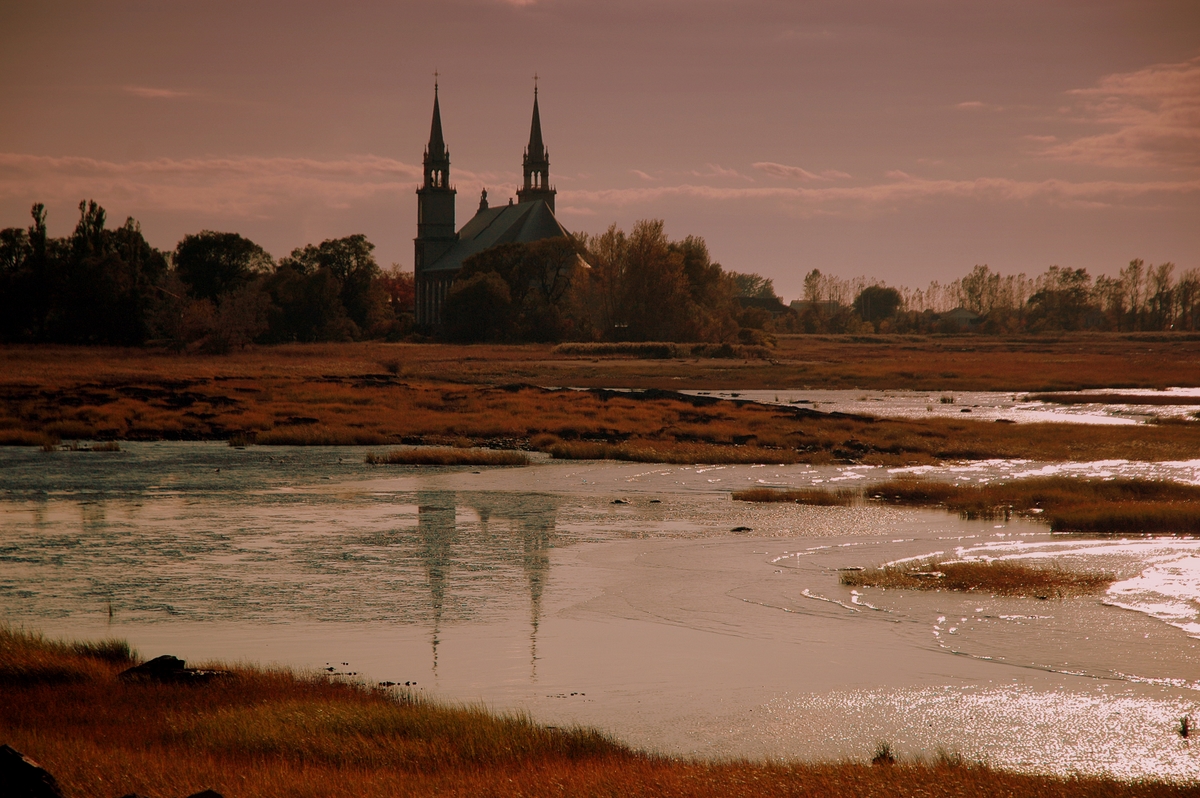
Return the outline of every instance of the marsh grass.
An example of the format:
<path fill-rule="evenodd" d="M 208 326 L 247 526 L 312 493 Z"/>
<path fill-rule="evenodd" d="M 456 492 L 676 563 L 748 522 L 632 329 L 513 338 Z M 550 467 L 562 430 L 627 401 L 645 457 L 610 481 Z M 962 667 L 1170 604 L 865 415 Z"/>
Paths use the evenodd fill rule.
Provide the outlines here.
<path fill-rule="evenodd" d="M 771 351 L 767 346 L 756 345 L 660 342 L 573 342 L 560 344 L 554 347 L 551 354 L 560 355 L 590 357 L 629 357 L 643 359 L 723 358 L 746 359 L 764 359 L 770 356 Z"/>
<path fill-rule="evenodd" d="M 561 441 L 558 457 L 609 457 L 650 462 L 813 463 L 847 462 L 888 466 L 923 465 L 959 459 L 1026 458 L 1048 461 L 1121 459 L 1184 460 L 1200 452 L 1200 424 L 1107 426 L 1056 424 L 999 424 L 954 418 L 887 419 L 814 413 L 810 410 L 679 396 L 674 389 L 850 383 L 864 387 L 889 376 L 888 387 L 912 386 L 935 377 L 944 381 L 937 390 L 959 389 L 961 382 L 977 383 L 1000 363 L 1037 364 L 1027 374 L 1044 375 L 1046 362 L 1082 377 L 1073 358 L 1094 363 L 1098 379 L 1170 379 L 1173 384 L 1200 383 L 1200 340 L 1178 339 L 1171 346 L 1150 342 L 1130 360 L 1127 341 L 1096 340 L 1101 355 L 1080 354 L 1077 344 L 992 342 L 891 339 L 856 341 L 808 337 L 780 343 L 779 361 L 723 361 L 566 358 L 545 346 L 291 345 L 248 350 L 221 357 L 101 348 L 7 347 L 0 351 L 0 444 L 37 445 L 54 440 L 245 440 L 264 445 L 444 445 L 461 438 L 489 447 L 522 448 L 549 435 Z M 535 385 L 654 387 L 661 390 L 641 395 L 539 388 Z M 379 366 L 392 360 L 403 362 L 403 378 Z M 1146 352 L 1161 352 L 1169 370 Z M 913 369 L 892 370 L 899 361 Z"/>
<path fill-rule="evenodd" d="M 366 455 L 365 463 L 375 465 L 500 466 L 522 466 L 530 464 L 531 460 L 527 453 L 515 450 L 498 450 L 452 447 L 416 447 L 408 449 L 396 449 L 380 454 L 372 452 Z"/>
<path fill-rule="evenodd" d="M 793 503 L 818 506 L 850 506 L 862 500 L 861 490 L 843 489 L 833 491 L 816 488 L 796 489 L 772 488 L 752 488 L 732 492 L 731 500 L 760 503 Z"/>
<path fill-rule="evenodd" d="M 919 479 L 896 479 L 878 483 L 864 490 L 844 489 L 833 491 L 818 489 L 754 488 L 732 492 L 732 500 L 751 502 L 791 502 L 810 505 L 845 506 L 870 498 L 886 503 L 914 506 L 942 507 L 967 519 L 1007 519 L 1016 514 L 1050 525 L 1051 531 L 1096 534 L 1128 534 L 1151 533 L 1200 534 L 1200 486 L 1157 480 L 1127 479 L 1098 480 L 1063 477 L 1045 477 L 966 485 Z"/>
<path fill-rule="evenodd" d="M 929 763 L 897 757 L 889 746 L 894 765 L 882 769 L 865 763 L 874 753 L 864 746 L 863 760 L 832 763 L 763 763 L 734 760 L 711 762 L 661 757 L 635 751 L 592 729 L 542 727 L 524 716 L 489 713 L 481 708 L 443 705 L 400 692 L 285 671 L 207 664 L 233 671 L 234 677 L 199 685 L 124 682 L 116 675 L 133 661 L 127 646 L 119 643 L 75 644 L 47 640 L 39 635 L 0 627 L 0 672 L 9 676 L 0 692 L 0 739 L 40 762 L 56 777 L 66 796 L 187 795 L 206 787 L 236 798 L 298 797 L 381 798 L 399 796 L 648 796 L 843 798 L 862 796 L 953 796 L 1004 795 L 1013 798 L 1143 798 L 1199 795 L 1197 786 L 1093 777 L 1060 778 L 1007 772 L 947 759 Z"/>
<path fill-rule="evenodd" d="M 1040 477 L 974 485 L 953 484 L 928 480 L 896 479 L 871 486 L 867 492 L 885 502 L 904 505 L 941 506 L 968 519 L 998 519 L 1021 513 L 1048 523 L 1053 531 L 1108 534 L 1151 533 L 1200 533 L 1200 486 L 1160 480 L 1128 479 L 1099 480 L 1064 477 Z"/>
<path fill-rule="evenodd" d="M 1051 567 L 1036 567 L 1009 560 L 939 562 L 935 560 L 909 562 L 877 568 L 843 571 L 839 579 L 845 586 L 937 591 L 976 592 L 1008 596 L 1034 596 L 1040 598 L 1059 598 L 1103 592 L 1116 578 L 1110 573 L 1081 572 Z"/>
<path fill-rule="evenodd" d="M 561 441 L 548 445 L 545 450 L 555 459 L 578 460 L 613 460 L 652 463 L 683 464 L 787 464 L 801 462 L 801 455 L 793 450 L 768 448 L 756 446 L 733 446 L 664 440 L 635 440 L 621 443 L 578 441 Z"/>

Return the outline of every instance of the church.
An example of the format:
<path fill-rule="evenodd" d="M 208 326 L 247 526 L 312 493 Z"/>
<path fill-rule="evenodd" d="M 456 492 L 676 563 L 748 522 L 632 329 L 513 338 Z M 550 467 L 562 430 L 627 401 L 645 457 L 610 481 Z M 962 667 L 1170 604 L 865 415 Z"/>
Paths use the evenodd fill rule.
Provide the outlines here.
<path fill-rule="evenodd" d="M 523 158 L 524 186 L 517 191 L 517 202 L 489 208 L 486 188 L 482 193 L 476 214 L 459 230 L 455 231 L 455 191 L 450 182 L 450 157 L 443 136 L 436 83 L 430 139 L 424 154 L 423 185 L 418 191 L 418 216 L 414 263 L 416 302 L 416 323 L 420 329 L 435 330 L 441 326 L 443 304 L 450 287 L 466 259 L 497 245 L 529 242 L 570 235 L 555 217 L 555 190 L 549 181 L 549 156 L 542 138 L 536 85 L 530 136 Z"/>

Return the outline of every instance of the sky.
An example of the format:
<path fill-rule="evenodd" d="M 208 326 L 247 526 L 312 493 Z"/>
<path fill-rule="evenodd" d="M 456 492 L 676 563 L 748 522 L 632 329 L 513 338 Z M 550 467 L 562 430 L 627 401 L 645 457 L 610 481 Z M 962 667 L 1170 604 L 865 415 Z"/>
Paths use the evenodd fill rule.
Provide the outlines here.
<path fill-rule="evenodd" d="M 784 299 L 797 298 L 809 270 L 915 287 L 953 280 L 980 263 L 1002 273 L 1039 274 L 1052 264 L 1113 275 L 1132 258 L 1200 269 L 1200 4 L 1194 0 L 838 0 L 459 0 L 325 3 L 182 0 L 86 2 L 0 0 L 0 227 L 27 226 L 32 203 L 46 203 L 52 236 L 71 232 L 83 198 L 100 202 L 114 225 L 134 216 L 152 245 L 169 250 L 185 235 L 205 229 L 239 232 L 280 258 L 298 246 L 356 233 L 368 235 L 381 265 L 411 269 L 422 152 L 428 139 L 436 70 L 460 226 L 469 219 L 485 186 L 494 205 L 516 194 L 529 130 L 535 72 L 559 220 L 571 231 L 592 233 L 650 218 L 664 219 L 670 237 L 701 236 L 725 268 L 769 276 Z"/>

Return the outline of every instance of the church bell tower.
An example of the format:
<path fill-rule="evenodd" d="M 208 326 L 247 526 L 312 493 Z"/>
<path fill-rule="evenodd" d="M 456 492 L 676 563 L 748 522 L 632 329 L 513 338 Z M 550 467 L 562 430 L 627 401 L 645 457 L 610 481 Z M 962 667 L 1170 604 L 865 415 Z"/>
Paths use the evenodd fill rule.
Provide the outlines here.
<path fill-rule="evenodd" d="M 430 139 L 424 154 L 422 187 L 418 189 L 418 227 L 415 242 L 414 271 L 416 294 L 416 320 L 418 325 L 427 326 L 439 322 L 441 300 L 447 287 L 432 279 L 425 271 L 457 241 L 455 229 L 455 190 L 450 183 L 450 158 L 443 136 L 438 95 L 438 87 L 435 80 L 435 94 Z"/>
<path fill-rule="evenodd" d="M 535 79 L 535 92 L 530 139 L 523 158 L 524 185 L 517 193 L 519 203 L 533 202 L 540 199 L 545 201 L 552 213 L 554 211 L 556 190 L 549 184 L 549 162 L 548 151 L 543 144 L 538 103 L 538 92 Z"/>

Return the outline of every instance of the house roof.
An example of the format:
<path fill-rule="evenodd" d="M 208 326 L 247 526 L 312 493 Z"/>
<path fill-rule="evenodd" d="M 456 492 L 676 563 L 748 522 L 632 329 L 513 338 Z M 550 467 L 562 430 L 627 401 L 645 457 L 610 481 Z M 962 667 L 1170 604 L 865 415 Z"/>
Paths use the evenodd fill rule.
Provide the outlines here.
<path fill-rule="evenodd" d="M 461 228 L 458 234 L 458 241 L 424 271 L 458 271 L 466 259 L 494 246 L 509 243 L 528 243 L 549 238 L 566 237 L 570 233 L 558 222 L 545 200 L 498 206 L 481 210 Z"/>

